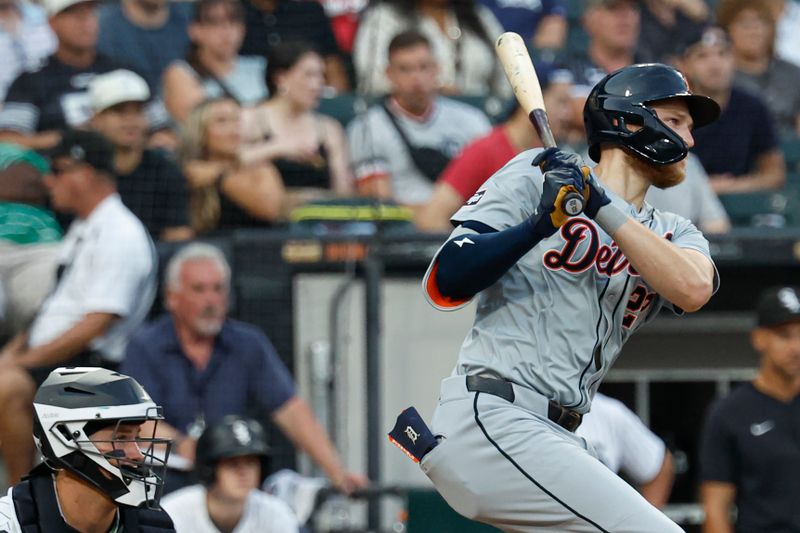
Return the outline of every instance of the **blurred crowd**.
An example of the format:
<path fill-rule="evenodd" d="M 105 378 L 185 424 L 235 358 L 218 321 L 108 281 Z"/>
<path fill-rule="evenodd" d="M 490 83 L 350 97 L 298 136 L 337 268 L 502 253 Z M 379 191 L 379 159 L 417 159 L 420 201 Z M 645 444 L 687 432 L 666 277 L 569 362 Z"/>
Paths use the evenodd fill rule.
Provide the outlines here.
<path fill-rule="evenodd" d="M 679 67 L 696 93 L 712 96 L 724 110 L 718 123 L 696 130 L 685 181 L 671 190 L 652 190 L 646 200 L 657 208 L 681 213 L 707 233 L 723 233 L 741 222 L 778 226 L 795 224 L 789 209 L 758 219 L 728 212 L 743 198 L 781 197 L 786 207 L 800 195 L 800 0 L 257 0 L 0 0 L 0 248 L 0 442 L 11 480 L 19 479 L 32 465 L 29 406 L 35 387 L 52 367 L 76 363 L 120 367 L 141 382 L 158 403 L 169 406 L 164 436 L 176 440 L 176 472 L 191 472 L 198 435 L 228 414 L 267 416 L 345 492 L 364 486 L 367 480 L 346 470 L 307 404 L 296 396 L 290 374 L 262 332 L 226 317 L 230 270 L 221 251 L 196 245 L 180 252 L 163 275 L 166 313 L 150 325 L 142 326 L 157 291 L 158 275 L 153 242 L 184 241 L 235 228 L 284 228 L 302 206 L 387 205 L 402 207 L 406 222 L 421 231 L 448 232 L 450 216 L 516 153 L 542 145 L 524 110 L 517 106 L 494 52 L 494 41 L 504 30 L 520 33 L 534 58 L 557 144 L 587 156 L 581 110 L 589 89 L 607 73 L 637 62 L 665 62 Z M 177 474 L 170 479 L 188 486 L 192 476 Z M 238 396 L 229 393 L 231 382 L 245 383 Z"/>
<path fill-rule="evenodd" d="M 584 151 L 581 109 L 588 89 L 606 73 L 635 62 L 668 62 L 682 69 L 696 92 L 713 96 L 725 109 L 721 122 L 697 132 L 687 182 L 674 191 L 654 194 L 650 202 L 662 209 L 677 209 L 708 232 L 725 232 L 731 223 L 723 205 L 727 196 L 773 191 L 794 195 L 800 111 L 798 37 L 791 28 L 800 21 L 800 6 L 796 0 L 647 0 L 614 0 L 505 2 L 501 0 L 387 0 L 383 1 L 209 0 L 174 2 L 163 0 L 78 1 L 74 0 L 4 0 L 0 6 L 0 49 L 5 67 L 0 80 L 0 142 L 39 151 L 53 148 L 67 128 L 92 128 L 114 144 L 113 172 L 121 198 L 157 240 L 181 240 L 216 230 L 284 225 L 298 205 L 357 197 L 407 206 L 409 219 L 424 231 L 446 231 L 448 217 L 509 155 L 542 144 L 513 105 L 511 91 L 493 51 L 493 41 L 504 30 L 519 32 L 529 47 L 549 96 L 548 109 L 557 142 L 580 152 Z M 48 207 L 45 193 L 32 203 L 17 186 L 2 194 L 1 201 Z M 484 154 L 496 162 L 486 166 Z"/>

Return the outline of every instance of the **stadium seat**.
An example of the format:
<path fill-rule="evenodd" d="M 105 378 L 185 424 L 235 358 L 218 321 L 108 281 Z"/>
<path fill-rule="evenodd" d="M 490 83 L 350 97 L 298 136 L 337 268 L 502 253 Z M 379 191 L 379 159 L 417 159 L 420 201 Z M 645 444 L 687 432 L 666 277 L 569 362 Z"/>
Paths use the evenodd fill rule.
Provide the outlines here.
<path fill-rule="evenodd" d="M 511 108 L 511 103 L 495 97 L 474 96 L 462 95 L 454 95 L 448 97 L 454 100 L 470 105 L 484 112 L 493 124 L 497 124 L 503 121 Z"/>
<path fill-rule="evenodd" d="M 790 212 L 790 195 L 791 191 L 786 189 L 778 191 L 760 192 L 720 195 L 719 197 L 734 226 L 754 226 L 781 227 L 787 225 Z"/>
<path fill-rule="evenodd" d="M 786 162 L 788 172 L 797 175 L 800 171 L 800 136 L 791 135 L 783 138 L 780 145 Z"/>
<path fill-rule="evenodd" d="M 358 114 L 366 110 L 368 103 L 364 98 L 354 93 L 344 93 L 328 98 L 322 98 L 317 111 L 322 114 L 327 115 L 335 119 L 341 123 L 345 128 L 354 117 Z"/>

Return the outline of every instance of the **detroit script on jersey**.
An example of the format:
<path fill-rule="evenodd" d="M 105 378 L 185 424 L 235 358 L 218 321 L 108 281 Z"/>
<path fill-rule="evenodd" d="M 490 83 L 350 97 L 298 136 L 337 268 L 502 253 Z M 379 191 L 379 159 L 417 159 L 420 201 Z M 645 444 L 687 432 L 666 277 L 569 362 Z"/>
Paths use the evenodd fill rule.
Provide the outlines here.
<path fill-rule="evenodd" d="M 489 373 L 528 386 L 554 399 L 564 406 L 584 413 L 588 409 L 591 398 L 630 335 L 666 307 L 682 313 L 659 295 L 635 270 L 610 236 L 584 215 L 569 219 L 555 234 L 539 243 L 525 255 L 496 283 L 479 294 L 475 321 L 462 346 L 457 367 L 457 373 Z M 530 163 L 539 149 L 521 153 L 488 180 L 478 201 L 464 206 L 451 218 L 456 224 L 472 219 L 499 231 L 519 224 L 531 215 L 539 201 L 544 176 Z M 614 204 L 652 231 L 680 247 L 694 249 L 709 257 L 708 242 L 690 222 L 676 215 L 659 211 L 646 204 L 639 211 L 611 192 L 606 191 Z M 458 226 L 451 237 L 472 232 Z"/>

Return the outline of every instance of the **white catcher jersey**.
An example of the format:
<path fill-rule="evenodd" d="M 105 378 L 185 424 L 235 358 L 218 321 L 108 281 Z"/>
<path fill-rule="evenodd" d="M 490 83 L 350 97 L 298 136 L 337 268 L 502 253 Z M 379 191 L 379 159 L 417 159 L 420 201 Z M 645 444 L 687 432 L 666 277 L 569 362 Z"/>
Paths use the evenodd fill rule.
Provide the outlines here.
<path fill-rule="evenodd" d="M 10 487 L 6 495 L 0 498 L 0 533 L 24 533 L 17 517 L 13 497 L 13 487 Z M 119 514 L 117 514 L 117 521 L 111 531 L 111 533 L 125 533 L 124 528 L 119 525 Z M 59 513 L 61 509 L 53 509 L 52 513 Z"/>
<path fill-rule="evenodd" d="M 590 219 L 582 215 L 570 219 L 553 235 L 537 244 L 494 284 L 480 293 L 474 323 L 461 348 L 454 374 L 489 374 L 534 389 L 563 406 L 581 413 L 587 412 L 596 389 L 632 333 L 657 315 L 662 306 L 672 307 L 636 272 L 610 237 Z M 479 222 L 499 231 L 518 225 L 531 216 L 540 199 L 544 175 L 530 163 L 541 148 L 520 153 L 491 177 L 451 219 L 456 224 L 470 220 Z M 708 242 L 694 225 L 678 215 L 657 210 L 645 203 L 639 211 L 607 189 L 611 202 L 658 235 L 668 239 L 679 247 L 695 250 L 710 258 Z M 435 258 L 423 282 L 429 301 L 439 309 L 454 309 L 461 306 L 440 299 L 434 281 Z M 473 231 L 457 226 L 450 238 Z"/>
<path fill-rule="evenodd" d="M 0 498 L 0 532 L 13 533 L 23 533 L 17 518 L 12 497 L 12 492 L 13 488 L 9 488 L 6 496 Z"/>
<path fill-rule="evenodd" d="M 297 533 L 299 528 L 296 518 L 288 505 L 281 500 L 258 490 L 253 490 L 248 497 L 242 518 L 231 533 Z M 172 519 L 177 533 L 220 533 L 208 515 L 206 499 L 206 489 L 201 485 L 192 485 L 166 495 L 160 504 Z"/>

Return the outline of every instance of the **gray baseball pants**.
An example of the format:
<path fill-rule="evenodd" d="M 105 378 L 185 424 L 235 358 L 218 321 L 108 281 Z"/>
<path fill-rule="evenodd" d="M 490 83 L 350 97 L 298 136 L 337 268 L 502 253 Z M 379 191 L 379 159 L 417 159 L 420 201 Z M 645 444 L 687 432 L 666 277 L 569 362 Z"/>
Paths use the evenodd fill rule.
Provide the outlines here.
<path fill-rule="evenodd" d="M 488 393 L 467 391 L 464 375 L 443 379 L 440 399 L 431 424 L 433 433 L 444 438 L 421 462 L 422 468 L 451 507 L 468 518 L 490 524 L 508 533 L 561 532 L 655 533 L 676 533 L 684 531 L 647 501 L 633 488 L 606 467 L 590 453 L 584 440 L 546 419 L 547 399 L 533 390 L 514 385 L 515 399 L 513 403 Z"/>

